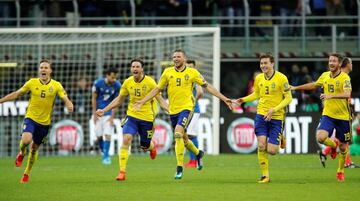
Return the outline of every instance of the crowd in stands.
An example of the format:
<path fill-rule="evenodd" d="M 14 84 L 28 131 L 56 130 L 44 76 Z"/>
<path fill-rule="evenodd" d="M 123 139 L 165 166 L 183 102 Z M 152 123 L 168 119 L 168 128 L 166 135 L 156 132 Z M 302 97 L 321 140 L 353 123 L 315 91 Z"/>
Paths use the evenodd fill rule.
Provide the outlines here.
<path fill-rule="evenodd" d="M 74 22 L 73 18 L 75 17 L 73 2 L 65 0 L 30 0 L 30 1 L 20 1 L 21 17 L 29 19 L 22 21 L 21 26 L 122 26 L 131 25 L 131 5 L 130 0 L 112 0 L 107 1 L 95 0 L 77 0 L 81 21 Z M 224 26 L 224 34 L 230 36 L 242 34 L 243 17 L 245 12 L 243 0 L 192 0 L 192 16 L 194 17 L 193 24 L 220 24 Z M 250 16 L 256 17 L 279 16 L 284 17 L 273 20 L 250 20 L 250 25 L 268 25 L 277 24 L 281 25 L 280 31 L 283 36 L 297 35 L 299 32 L 297 27 L 292 25 L 300 24 L 300 20 L 288 17 L 301 16 L 302 8 L 302 0 L 294 0 L 290 1 L 278 0 L 248 0 L 249 6 Z M 187 23 L 185 18 L 178 19 L 176 18 L 170 19 L 166 17 L 186 17 L 188 14 L 188 0 L 135 0 L 135 8 L 137 20 L 136 24 L 140 26 L 163 25 L 175 24 L 179 25 L 183 25 Z M 356 0 L 305 0 L 305 11 L 307 16 L 357 16 L 357 4 Z M 0 17 L 4 19 L 0 21 L 0 26 L 14 26 L 16 21 L 9 18 L 16 19 L 16 14 L 15 3 L 12 1 L 0 1 Z M 311 23 L 318 24 L 326 22 L 330 24 L 334 23 L 341 24 L 352 23 L 357 24 L 356 19 L 352 20 L 338 19 L 331 20 L 317 19 Z M 325 35 L 329 34 L 329 27 L 317 26 L 315 29 L 316 35 Z M 266 36 L 266 32 L 254 26 L 251 32 L 253 35 Z M 348 30 L 344 28 L 340 28 L 339 34 L 354 34 L 352 29 Z M 44 17 L 54 18 L 54 20 L 40 20 L 31 21 L 30 18 L 46 18 Z M 199 16 L 216 17 L 220 18 L 205 18 L 198 19 Z M 150 17 L 164 17 L 166 19 L 154 19 Z M 61 18 L 64 20 L 55 20 L 55 18 Z"/>

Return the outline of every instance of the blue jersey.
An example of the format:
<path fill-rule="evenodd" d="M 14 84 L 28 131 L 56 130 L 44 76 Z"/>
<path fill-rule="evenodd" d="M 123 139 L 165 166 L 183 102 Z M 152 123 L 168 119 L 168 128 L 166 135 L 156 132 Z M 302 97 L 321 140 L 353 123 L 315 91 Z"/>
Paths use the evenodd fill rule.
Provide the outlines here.
<path fill-rule="evenodd" d="M 118 96 L 121 86 L 120 82 L 116 81 L 112 84 L 110 85 L 106 84 L 105 79 L 106 78 L 100 78 L 102 79 L 97 79 L 94 83 L 93 88 L 92 86 L 92 91 L 96 93 L 97 94 L 96 103 L 96 109 L 102 109 L 106 107 L 107 105 L 111 103 L 113 99 L 114 99 Z M 107 112 L 103 115 L 111 115 L 111 110 Z"/>
<path fill-rule="evenodd" d="M 197 100 L 194 108 L 194 113 L 200 113 L 200 110 L 199 105 Z M 196 88 L 196 83 L 194 86 L 193 93 L 193 95 L 196 99 L 196 93 L 197 95 Z"/>

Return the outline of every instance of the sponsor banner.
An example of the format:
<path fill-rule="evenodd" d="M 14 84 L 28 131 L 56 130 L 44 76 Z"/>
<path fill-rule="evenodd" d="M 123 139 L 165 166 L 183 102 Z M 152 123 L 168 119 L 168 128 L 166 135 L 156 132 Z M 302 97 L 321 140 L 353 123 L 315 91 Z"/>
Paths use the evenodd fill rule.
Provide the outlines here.
<path fill-rule="evenodd" d="M 153 139 L 155 142 L 158 154 L 160 154 L 165 153 L 171 149 L 173 140 L 173 131 L 171 125 L 167 122 L 163 120 L 159 119 L 156 119 L 155 122 L 155 129 Z"/>
<path fill-rule="evenodd" d="M 83 145 L 83 141 L 84 137 L 83 130 L 80 124 L 72 120 L 61 120 L 53 125 L 50 131 L 49 139 L 50 145 L 58 145 L 59 154 L 66 155 L 72 152 L 73 151 L 79 151 Z"/>
<path fill-rule="evenodd" d="M 220 135 L 220 153 L 256 153 L 257 143 L 254 131 L 254 127 L 253 120 L 256 114 L 242 114 L 228 113 L 224 118 L 224 124 L 222 124 L 220 128 L 222 135 Z M 316 131 L 321 114 L 319 113 L 299 113 L 295 114 L 288 114 L 285 120 L 284 127 L 284 131 L 287 141 L 286 148 L 280 151 L 280 153 L 294 153 L 298 154 L 311 153 L 316 153 L 321 147 L 316 140 Z"/>

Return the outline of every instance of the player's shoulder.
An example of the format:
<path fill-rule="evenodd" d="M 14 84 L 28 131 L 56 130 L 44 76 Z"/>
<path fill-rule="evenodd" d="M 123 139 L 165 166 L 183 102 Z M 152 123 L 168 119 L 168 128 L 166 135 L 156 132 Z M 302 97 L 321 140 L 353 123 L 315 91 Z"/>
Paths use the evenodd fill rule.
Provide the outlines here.
<path fill-rule="evenodd" d="M 340 76 L 341 76 L 342 79 L 350 79 L 350 77 L 347 73 L 341 72 Z"/>
<path fill-rule="evenodd" d="M 154 81 L 155 83 L 155 81 L 153 77 L 148 75 L 145 75 L 144 80 L 148 81 L 152 81 L 150 82 Z"/>
<path fill-rule="evenodd" d="M 255 80 L 260 80 L 265 78 L 265 77 L 264 73 L 259 73 L 255 78 Z"/>
<path fill-rule="evenodd" d="M 94 81 L 94 85 L 99 85 L 105 83 L 105 79 L 103 78 L 99 78 Z"/>
<path fill-rule="evenodd" d="M 278 71 L 276 71 L 276 74 L 279 78 L 283 80 L 287 80 L 288 79 L 286 75 Z"/>
<path fill-rule="evenodd" d="M 121 86 L 120 80 L 119 82 L 117 79 L 114 83 L 114 85 L 118 88 L 122 87 Z"/>
<path fill-rule="evenodd" d="M 330 77 L 330 71 L 325 71 L 327 72 L 323 72 L 320 76 L 321 77 L 327 77 L 325 76 Z"/>

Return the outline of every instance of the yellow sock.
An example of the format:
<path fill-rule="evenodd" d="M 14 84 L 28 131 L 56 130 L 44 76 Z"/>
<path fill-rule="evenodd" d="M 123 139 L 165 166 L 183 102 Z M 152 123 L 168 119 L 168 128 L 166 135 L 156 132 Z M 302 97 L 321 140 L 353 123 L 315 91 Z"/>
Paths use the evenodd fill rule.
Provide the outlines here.
<path fill-rule="evenodd" d="M 258 159 L 260 167 L 262 173 L 262 177 L 263 176 L 269 177 L 269 173 L 268 160 L 268 156 L 266 151 L 260 151 L 258 148 Z"/>
<path fill-rule="evenodd" d="M 176 137 L 175 140 L 175 150 L 177 162 L 177 166 L 183 166 L 184 158 L 184 154 L 185 150 L 184 141 L 182 137 Z"/>
<path fill-rule="evenodd" d="M 151 141 L 150 145 L 148 149 L 150 151 L 154 149 L 154 147 L 155 147 L 153 142 Z"/>
<path fill-rule="evenodd" d="M 24 173 L 29 175 L 32 168 L 34 164 L 38 157 L 38 152 L 39 151 L 31 150 L 29 155 L 28 158 L 27 165 Z"/>
<path fill-rule="evenodd" d="M 346 156 L 348 154 L 348 150 L 347 148 L 344 152 L 340 152 L 339 156 L 338 154 L 339 159 L 338 168 L 337 172 L 344 172 L 344 168 Z"/>
<path fill-rule="evenodd" d="M 27 147 L 28 145 L 23 144 L 22 140 L 21 139 L 19 145 L 20 150 L 20 154 L 24 156 L 24 154 L 25 156 L 27 151 Z"/>
<path fill-rule="evenodd" d="M 196 148 L 196 147 L 190 139 L 186 142 L 188 143 L 185 143 L 185 147 L 191 152 L 196 155 L 200 154 L 199 153 L 199 149 Z"/>
<path fill-rule="evenodd" d="M 336 143 L 328 137 L 327 137 L 323 144 L 327 146 L 329 146 L 333 148 L 337 147 L 336 146 Z"/>
<path fill-rule="evenodd" d="M 122 146 L 119 151 L 119 163 L 120 171 L 126 171 L 126 167 L 129 156 L 129 151 L 128 147 L 124 147 Z"/>

